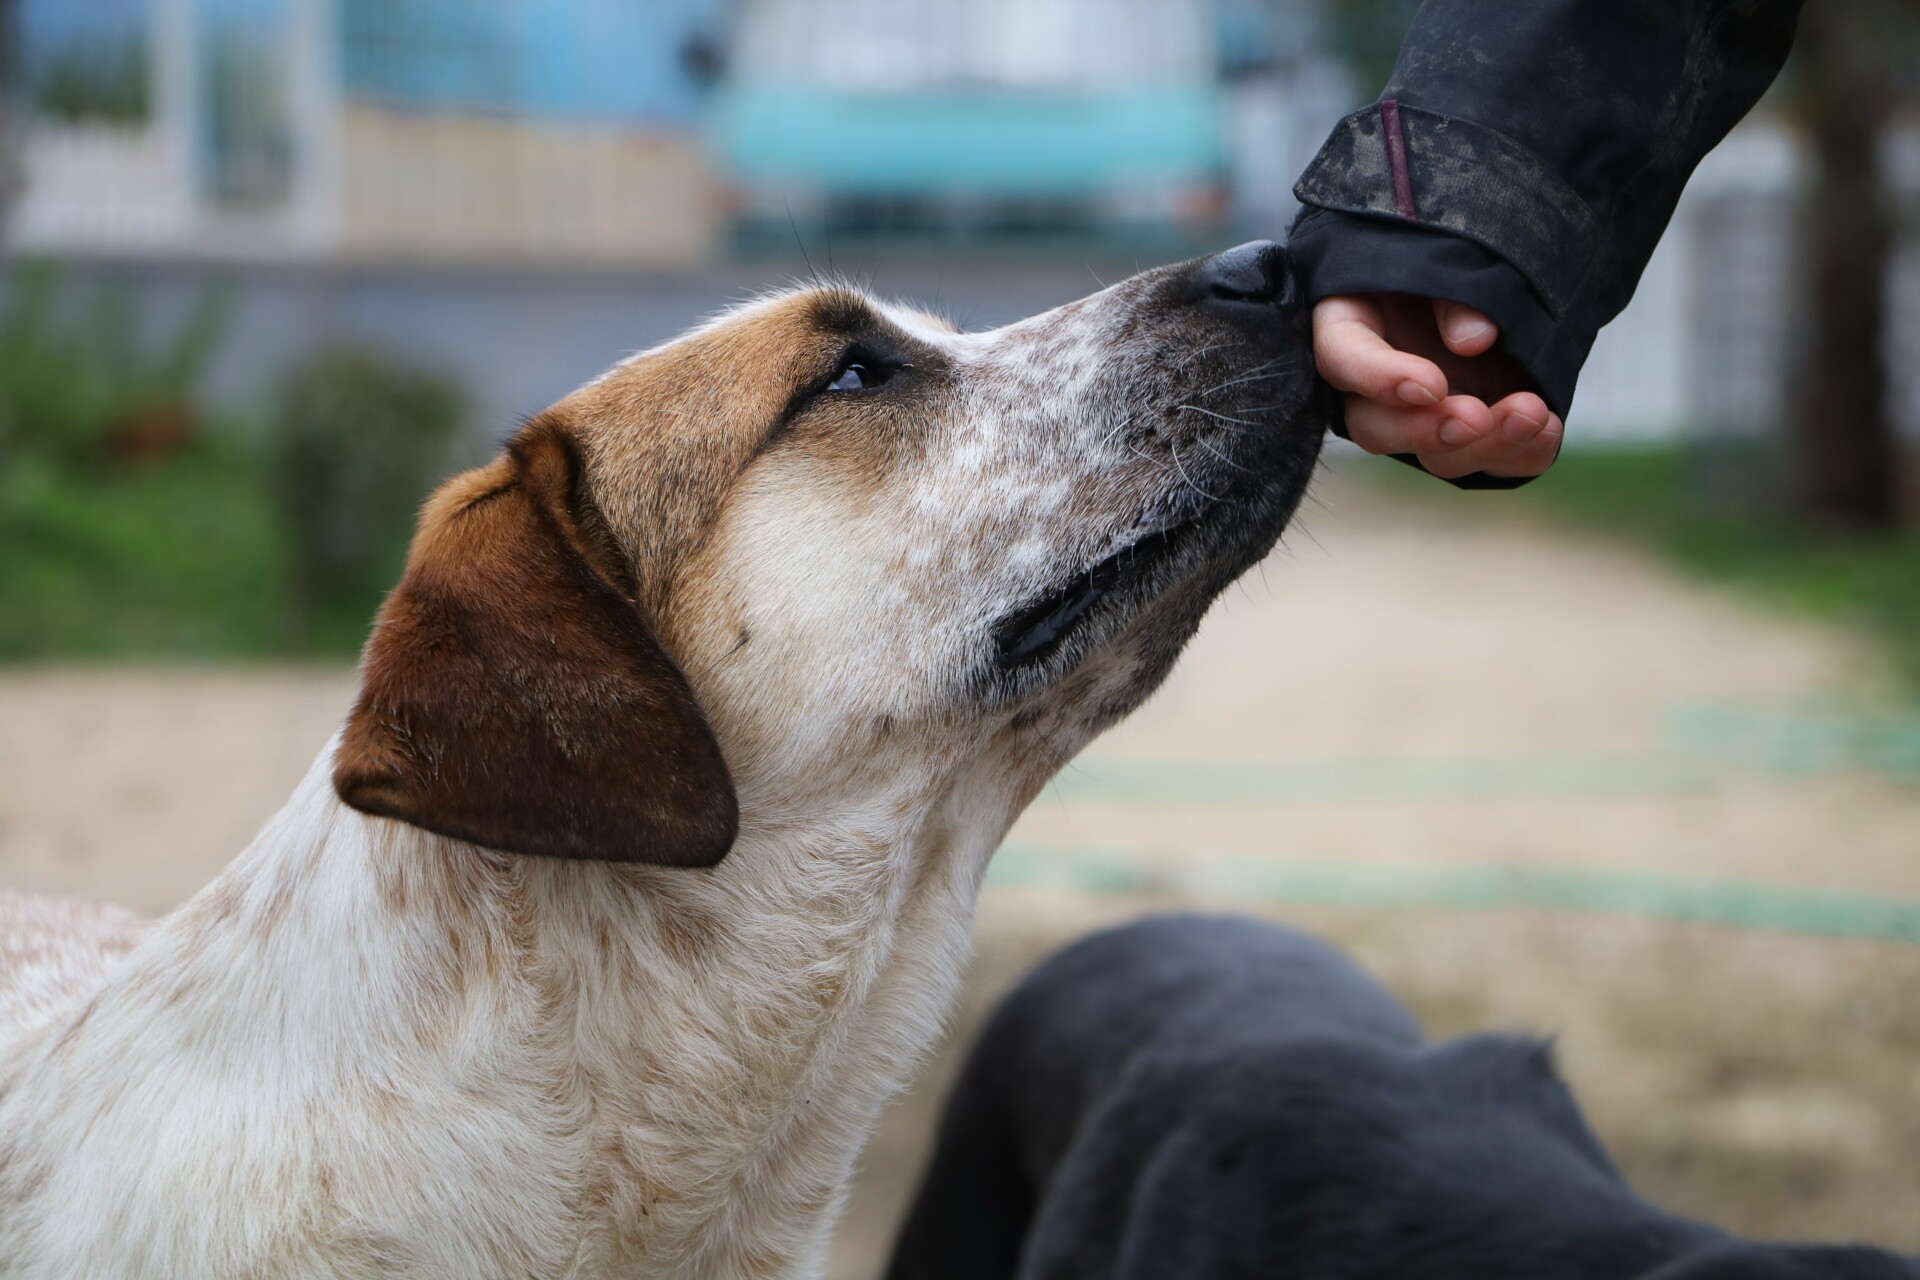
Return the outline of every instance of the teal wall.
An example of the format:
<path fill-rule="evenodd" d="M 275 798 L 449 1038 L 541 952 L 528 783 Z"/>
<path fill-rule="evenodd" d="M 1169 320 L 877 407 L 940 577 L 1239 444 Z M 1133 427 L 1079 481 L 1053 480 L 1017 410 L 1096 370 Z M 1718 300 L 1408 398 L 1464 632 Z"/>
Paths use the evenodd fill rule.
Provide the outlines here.
<path fill-rule="evenodd" d="M 868 95 L 797 86 L 735 85 L 719 101 L 713 127 L 720 158 L 735 176 L 748 181 L 805 183 L 838 193 L 899 194 L 1073 195 L 1098 190 L 1120 181 L 1203 181 L 1219 172 L 1224 160 L 1218 89 L 1211 82 L 1137 86 L 1072 95 L 989 90 Z"/>

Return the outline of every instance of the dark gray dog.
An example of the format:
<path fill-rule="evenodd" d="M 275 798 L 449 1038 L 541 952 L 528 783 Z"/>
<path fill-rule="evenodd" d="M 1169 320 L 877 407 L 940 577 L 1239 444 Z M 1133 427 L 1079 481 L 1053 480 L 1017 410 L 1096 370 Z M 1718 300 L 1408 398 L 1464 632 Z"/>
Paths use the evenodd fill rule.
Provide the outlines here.
<path fill-rule="evenodd" d="M 1090 937 L 1047 960 L 1004 1001 L 981 1036 L 948 1103 L 932 1165 L 895 1249 L 890 1280 L 1093 1280 L 1890 1280 L 1920 1280 L 1920 1261 L 1865 1247 L 1757 1244 L 1664 1212 L 1636 1198 L 1594 1136 L 1542 1042 L 1487 1034 L 1431 1045 L 1396 998 L 1327 944 L 1275 925 L 1241 918 L 1182 916 L 1151 919 Z"/>

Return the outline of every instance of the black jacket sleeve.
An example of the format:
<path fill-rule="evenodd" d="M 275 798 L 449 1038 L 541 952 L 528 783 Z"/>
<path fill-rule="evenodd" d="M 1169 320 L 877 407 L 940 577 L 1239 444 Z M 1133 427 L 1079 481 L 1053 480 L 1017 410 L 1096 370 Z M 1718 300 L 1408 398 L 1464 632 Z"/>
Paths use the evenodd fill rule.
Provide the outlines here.
<path fill-rule="evenodd" d="M 1394 290 L 1477 306 L 1500 326 L 1504 348 L 1530 372 L 1548 405 L 1564 417 L 1597 331 L 1625 307 L 1695 165 L 1751 107 L 1778 73 L 1792 40 L 1801 0 L 1425 0 L 1380 102 L 1342 120 L 1294 188 L 1304 208 L 1289 238 L 1310 298 Z"/>

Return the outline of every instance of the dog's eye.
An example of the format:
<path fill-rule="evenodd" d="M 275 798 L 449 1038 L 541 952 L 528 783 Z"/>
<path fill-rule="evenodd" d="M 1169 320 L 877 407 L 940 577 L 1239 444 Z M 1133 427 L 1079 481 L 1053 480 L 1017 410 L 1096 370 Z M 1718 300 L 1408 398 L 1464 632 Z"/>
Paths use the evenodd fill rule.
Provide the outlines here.
<path fill-rule="evenodd" d="M 904 366 L 884 364 L 869 358 L 851 359 L 844 364 L 825 390 L 832 392 L 862 391 L 877 387 L 891 380 Z"/>
<path fill-rule="evenodd" d="M 860 390 L 869 386 L 869 369 L 865 364 L 853 363 L 845 367 L 828 387 L 828 391 L 845 391 Z"/>

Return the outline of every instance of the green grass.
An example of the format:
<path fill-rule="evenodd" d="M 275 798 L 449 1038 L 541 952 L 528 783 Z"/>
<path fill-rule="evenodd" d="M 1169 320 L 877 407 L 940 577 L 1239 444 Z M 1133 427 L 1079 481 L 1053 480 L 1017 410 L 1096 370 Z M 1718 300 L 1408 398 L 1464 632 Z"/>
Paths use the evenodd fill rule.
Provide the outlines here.
<path fill-rule="evenodd" d="M 1787 519 L 1700 501 L 1685 453 L 1676 448 L 1637 448 L 1567 453 L 1546 476 L 1516 492 L 1464 495 L 1473 501 L 1600 532 L 1644 545 L 1700 579 L 1730 586 L 1769 606 L 1858 627 L 1878 639 L 1902 677 L 1920 691 L 1920 529 L 1881 539 L 1821 539 L 1810 536 Z M 1439 483 L 1402 468 L 1384 466 L 1386 484 L 1439 489 Z"/>
<path fill-rule="evenodd" d="M 182 454 L 148 463 L 81 472 L 31 456 L 11 458 L 0 470 L 0 659 L 187 659 L 285 654 L 351 655 L 364 635 L 379 593 L 365 591 L 348 600 L 332 601 L 296 628 L 286 594 L 290 556 L 287 536 L 271 505 L 258 465 L 249 455 L 217 440 L 204 440 Z"/>
<path fill-rule="evenodd" d="M 131 293 L 118 281 L 68 287 L 56 262 L 22 264 L 0 306 L 0 659 L 179 659 L 354 654 L 380 599 L 401 570 L 417 503 L 448 462 L 467 408 L 461 389 L 439 372 L 385 352 L 327 345 L 284 374 L 261 418 L 251 423 L 206 413 L 193 393 L 227 329 L 226 292 L 210 286 L 164 342 L 144 339 Z"/>

